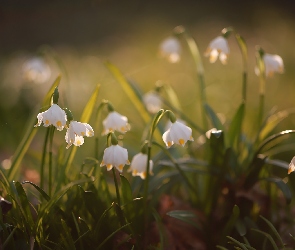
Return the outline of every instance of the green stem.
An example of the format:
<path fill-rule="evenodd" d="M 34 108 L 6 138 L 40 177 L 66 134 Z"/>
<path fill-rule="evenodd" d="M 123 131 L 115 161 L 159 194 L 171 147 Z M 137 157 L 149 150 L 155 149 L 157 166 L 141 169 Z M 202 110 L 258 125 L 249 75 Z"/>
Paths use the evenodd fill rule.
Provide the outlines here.
<path fill-rule="evenodd" d="M 200 54 L 199 49 L 195 40 L 183 26 L 179 26 L 174 29 L 175 34 L 178 35 L 183 34 L 184 38 L 187 43 L 189 50 L 195 63 L 195 67 L 200 89 L 200 100 L 202 117 L 203 121 L 203 124 L 205 131 L 208 127 L 208 122 L 207 120 L 205 111 L 204 106 L 206 103 L 205 83 L 204 78 L 204 69 L 202 61 Z"/>
<path fill-rule="evenodd" d="M 52 193 L 52 150 L 53 140 L 55 128 L 54 126 L 51 126 L 50 130 L 50 134 L 49 149 L 49 172 L 48 189 L 48 193 L 50 197 Z"/>
<path fill-rule="evenodd" d="M 198 197 L 198 193 L 191 183 L 190 182 L 186 176 L 184 172 L 179 165 L 172 156 L 168 150 L 161 145 L 156 142 L 152 142 L 152 143 L 160 148 L 169 158 L 176 168 L 186 184 L 189 189 Z"/>
<path fill-rule="evenodd" d="M 243 83 L 242 88 L 242 98 L 245 103 L 246 103 L 247 91 L 247 71 L 245 71 L 243 72 L 243 76 L 242 85 Z"/>
<path fill-rule="evenodd" d="M 121 203 L 119 189 L 117 180 L 116 173 L 114 167 L 112 169 L 114 181 L 116 190 L 117 202 L 118 206 L 121 207 Z"/>
<path fill-rule="evenodd" d="M 261 127 L 263 123 L 264 107 L 264 94 L 260 93 L 259 100 L 259 109 L 258 120 L 259 130 L 260 132 L 260 127 Z"/>
<path fill-rule="evenodd" d="M 115 170 L 114 165 L 112 169 L 114 181 L 116 190 L 117 202 L 118 205 L 121 209 L 121 202 L 119 190 L 118 183 Z M 107 138 L 107 145 L 108 147 L 112 145 L 111 140 L 112 142 L 112 137 L 114 136 L 113 133 L 108 133 Z"/>
<path fill-rule="evenodd" d="M 44 141 L 42 155 L 41 161 L 40 174 L 40 185 L 41 189 L 44 189 L 44 171 L 46 156 L 46 152 L 50 130 L 52 128 L 48 128 L 46 131 L 45 139 Z"/>

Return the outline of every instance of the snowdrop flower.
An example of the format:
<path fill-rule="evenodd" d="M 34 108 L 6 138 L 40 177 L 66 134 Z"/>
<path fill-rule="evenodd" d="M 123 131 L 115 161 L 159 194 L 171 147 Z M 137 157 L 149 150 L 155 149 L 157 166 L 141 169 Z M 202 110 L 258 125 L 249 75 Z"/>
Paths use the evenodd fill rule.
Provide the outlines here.
<path fill-rule="evenodd" d="M 212 40 L 209 45 L 205 52 L 205 56 L 209 56 L 209 61 L 212 63 L 216 62 L 218 56 L 222 64 L 226 64 L 227 62 L 227 58 L 230 51 L 227 40 L 226 38 L 222 36 L 218 36 L 218 37 Z"/>
<path fill-rule="evenodd" d="M 215 128 L 211 128 L 213 129 L 208 130 L 205 134 L 208 140 L 209 139 L 210 139 L 212 131 L 213 133 L 219 131 Z"/>
<path fill-rule="evenodd" d="M 289 165 L 288 174 L 293 173 L 291 172 L 295 171 L 295 157 L 293 157 Z"/>
<path fill-rule="evenodd" d="M 169 62 L 174 63 L 178 62 L 180 59 L 181 47 L 180 43 L 178 39 L 174 37 L 167 37 L 160 45 L 160 55 L 165 58 L 167 58 Z"/>
<path fill-rule="evenodd" d="M 169 130 L 172 124 L 173 124 L 169 118 L 167 122 L 168 123 L 166 123 L 164 128 L 165 130 Z M 177 119 L 178 122 L 183 124 L 186 125 L 186 122 L 185 121 L 181 119 Z"/>
<path fill-rule="evenodd" d="M 35 57 L 28 60 L 24 63 L 22 68 L 23 72 L 23 77 L 25 80 L 34 82 L 40 84 L 45 82 L 49 79 L 51 75 L 51 71 L 49 66 L 48 65 L 42 58 Z"/>
<path fill-rule="evenodd" d="M 163 134 L 162 138 L 168 148 L 172 146 L 174 143 L 179 145 L 184 146 L 185 144 L 188 140 L 193 141 L 194 141 L 193 137 L 192 136 L 192 129 L 189 127 L 180 122 L 176 121 L 175 121 L 167 131 Z"/>
<path fill-rule="evenodd" d="M 117 144 L 118 145 L 112 145 L 105 149 L 104 151 L 103 160 L 100 165 L 102 168 L 102 166 L 106 166 L 108 171 L 109 171 L 114 167 L 116 167 L 119 172 L 122 172 L 125 164 L 129 165 L 130 163 L 128 159 L 128 150 L 122 147 Z"/>
<path fill-rule="evenodd" d="M 119 113 L 115 111 L 111 111 L 108 115 L 103 121 L 104 130 L 103 130 L 102 134 L 105 135 L 116 130 L 119 132 L 124 133 L 130 130 L 130 124 L 128 124 L 128 120 L 126 116 L 123 116 L 119 114 Z"/>
<path fill-rule="evenodd" d="M 158 93 L 153 91 L 149 91 L 151 92 L 147 92 L 143 97 L 143 101 L 148 111 L 153 114 L 157 113 L 162 107 L 162 101 Z"/>
<path fill-rule="evenodd" d="M 73 143 L 75 146 L 79 146 L 83 144 L 84 143 L 84 139 L 83 136 L 92 137 L 94 134 L 94 132 L 92 128 L 89 124 L 75 121 L 71 121 L 67 130 L 65 137 L 65 139 L 68 144 L 66 148 L 68 149 Z"/>
<path fill-rule="evenodd" d="M 62 131 L 64 127 L 66 124 L 66 120 L 67 120 L 65 111 L 60 108 L 57 104 L 52 104 L 52 106 L 47 110 L 37 115 L 38 122 L 35 126 L 35 127 L 40 126 L 42 122 L 45 127 L 47 127 L 50 125 L 56 126 L 57 130 Z"/>
<path fill-rule="evenodd" d="M 284 71 L 284 66 L 282 58 L 278 55 L 274 55 L 266 53 L 262 56 L 265 68 L 265 74 L 268 78 L 269 77 L 273 76 L 274 72 L 283 73 Z M 256 75 L 260 76 L 260 72 L 258 67 L 255 67 L 255 71 Z"/>
<path fill-rule="evenodd" d="M 143 153 L 137 153 L 133 158 L 131 162 L 130 167 L 128 170 L 128 172 L 132 172 L 132 176 L 139 176 L 143 179 L 145 179 L 147 173 L 146 172 L 148 155 Z M 153 170 L 153 162 L 151 159 L 149 162 L 149 174 L 152 175 L 153 175 L 152 168 Z"/>

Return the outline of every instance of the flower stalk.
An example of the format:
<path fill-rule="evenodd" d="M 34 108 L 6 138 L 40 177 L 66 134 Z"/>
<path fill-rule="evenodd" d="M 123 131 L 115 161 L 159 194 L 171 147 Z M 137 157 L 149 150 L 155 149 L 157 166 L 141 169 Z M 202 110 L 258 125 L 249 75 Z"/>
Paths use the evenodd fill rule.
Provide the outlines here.
<path fill-rule="evenodd" d="M 195 63 L 196 71 L 199 84 L 200 96 L 201 112 L 203 123 L 203 128 L 207 129 L 208 125 L 208 124 L 204 107 L 207 101 L 206 99 L 205 86 L 204 73 L 204 69 L 200 53 L 196 42 L 193 38 L 183 26 L 178 26 L 174 28 L 174 32 L 176 36 L 184 35 L 183 36 L 187 44 L 192 56 Z"/>

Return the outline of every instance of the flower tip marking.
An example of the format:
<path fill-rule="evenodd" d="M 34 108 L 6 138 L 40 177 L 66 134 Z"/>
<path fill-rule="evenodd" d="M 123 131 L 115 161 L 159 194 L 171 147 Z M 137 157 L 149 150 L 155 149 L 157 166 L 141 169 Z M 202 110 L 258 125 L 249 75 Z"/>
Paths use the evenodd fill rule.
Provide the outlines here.
<path fill-rule="evenodd" d="M 121 173 L 122 171 L 124 166 L 125 165 L 121 164 L 118 166 L 118 169 Z"/>
<path fill-rule="evenodd" d="M 182 146 L 184 146 L 185 142 L 184 139 L 179 139 L 179 144 Z"/>
<path fill-rule="evenodd" d="M 108 171 L 109 171 L 113 168 L 112 164 L 107 164 L 107 166 L 106 166 Z"/>

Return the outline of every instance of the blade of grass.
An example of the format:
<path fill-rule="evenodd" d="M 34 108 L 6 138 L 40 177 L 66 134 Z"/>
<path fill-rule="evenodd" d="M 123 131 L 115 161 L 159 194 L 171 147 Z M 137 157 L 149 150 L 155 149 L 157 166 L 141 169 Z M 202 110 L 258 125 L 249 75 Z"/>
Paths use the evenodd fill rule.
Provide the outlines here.
<path fill-rule="evenodd" d="M 8 173 L 8 179 L 12 181 L 15 177 L 19 169 L 20 165 L 21 162 L 31 143 L 37 132 L 37 130 L 34 126 L 36 122 L 36 119 L 37 109 L 33 114 L 28 123 L 28 126 L 26 130 L 25 134 L 16 151 L 13 157 L 11 166 Z M 42 103 L 42 107 L 46 106 L 47 102 L 49 105 L 51 97 L 51 96 L 56 86 L 57 87 L 58 86 L 60 82 L 61 76 L 58 76 L 49 90 L 45 96 Z"/>
<path fill-rule="evenodd" d="M 263 235 L 268 239 L 275 250 L 279 250 L 279 249 L 274 240 L 272 236 L 269 234 L 257 229 L 250 229 L 258 233 Z"/>
<path fill-rule="evenodd" d="M 92 95 L 83 110 L 80 120 L 81 122 L 86 123 L 89 121 L 94 109 L 96 103 L 100 88 L 100 84 L 99 83 L 96 87 L 96 88 L 92 94 Z M 65 174 L 67 174 L 68 173 L 73 161 L 75 155 L 77 150 L 77 147 L 72 147 L 72 148 L 66 161 L 65 166 Z"/>
<path fill-rule="evenodd" d="M 271 222 L 264 217 L 260 215 L 259 217 L 265 221 L 272 231 L 277 238 L 280 242 L 281 244 L 281 246 L 284 250 L 285 244 L 283 242 L 282 238 L 281 237 L 276 229 Z"/>

